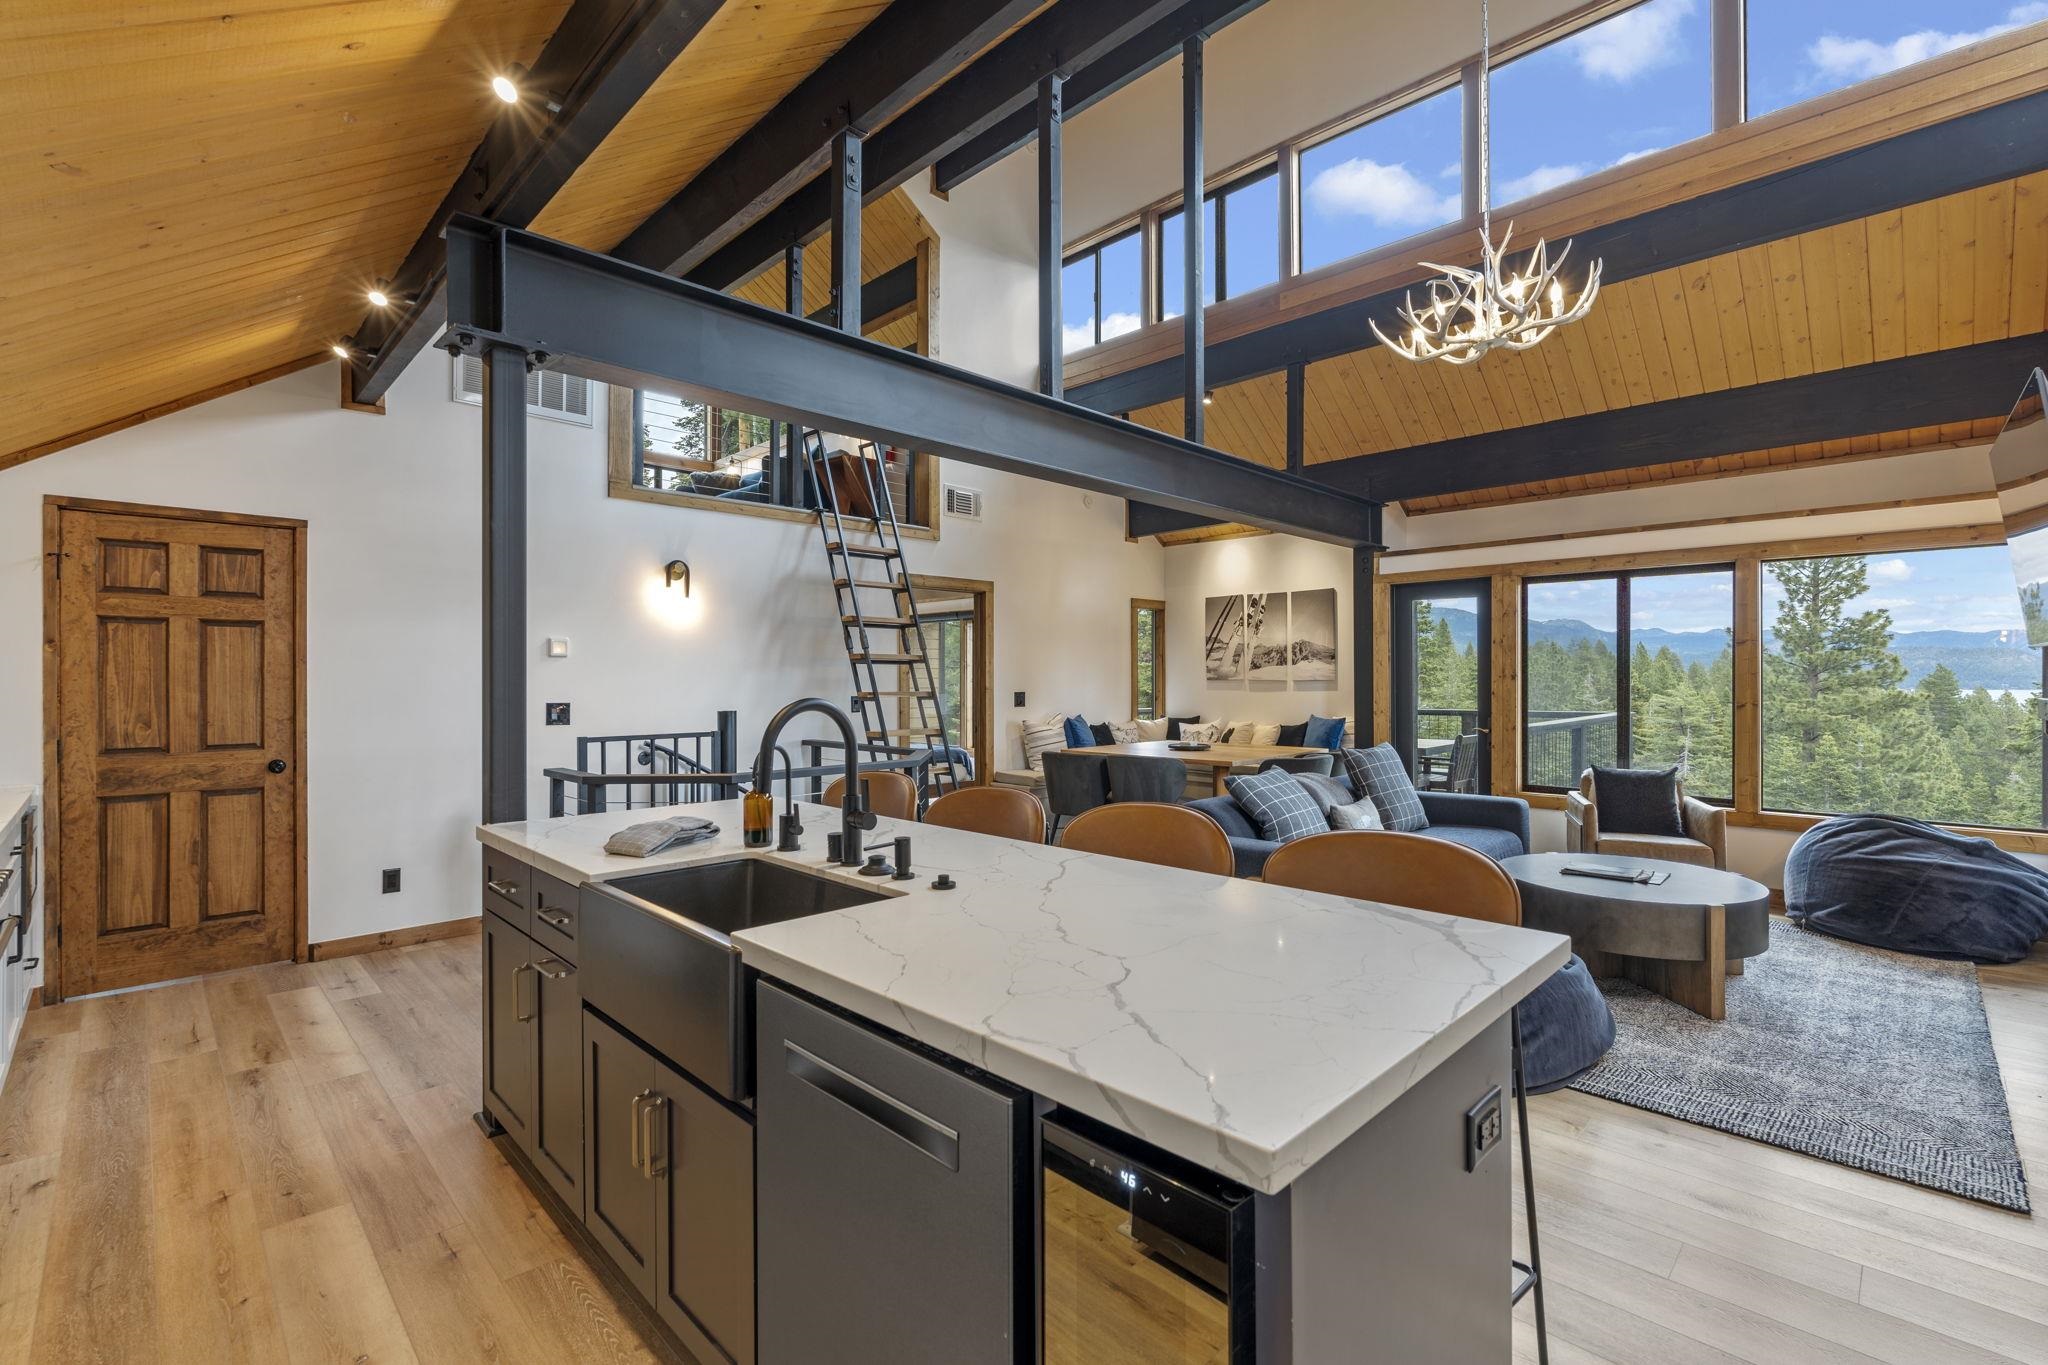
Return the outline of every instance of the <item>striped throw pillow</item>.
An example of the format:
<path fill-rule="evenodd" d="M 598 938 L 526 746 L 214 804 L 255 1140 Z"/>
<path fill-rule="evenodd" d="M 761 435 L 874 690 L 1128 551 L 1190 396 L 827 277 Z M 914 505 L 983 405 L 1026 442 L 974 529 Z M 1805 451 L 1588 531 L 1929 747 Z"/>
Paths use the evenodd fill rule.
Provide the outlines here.
<path fill-rule="evenodd" d="M 1020 724 L 1020 738 L 1027 769 L 1034 772 L 1043 772 L 1042 756 L 1047 751 L 1064 749 L 1066 745 L 1065 726 L 1066 718 L 1062 715 L 1055 715 L 1042 721 L 1035 722 L 1027 721 Z"/>
<path fill-rule="evenodd" d="M 1346 748 L 1341 752 L 1346 772 L 1354 788 L 1373 802 L 1386 829 L 1402 832 L 1414 832 L 1428 828 L 1429 822 L 1420 799 L 1405 765 L 1391 744 L 1382 743 L 1365 750 Z"/>

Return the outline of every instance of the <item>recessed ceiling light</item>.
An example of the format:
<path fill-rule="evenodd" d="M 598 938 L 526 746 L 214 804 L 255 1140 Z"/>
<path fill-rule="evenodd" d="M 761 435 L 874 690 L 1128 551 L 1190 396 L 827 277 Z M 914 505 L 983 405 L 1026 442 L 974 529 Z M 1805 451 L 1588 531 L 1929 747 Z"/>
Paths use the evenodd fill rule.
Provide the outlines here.
<path fill-rule="evenodd" d="M 373 287 L 368 290 L 367 297 L 371 305 L 378 308 L 383 308 L 389 305 L 390 299 L 388 295 L 382 288 Z"/>
<path fill-rule="evenodd" d="M 339 358 L 346 359 L 350 358 L 350 350 L 345 344 L 337 342 L 331 345 L 332 352 Z"/>
<path fill-rule="evenodd" d="M 508 104 L 517 104 L 520 99 L 520 90 L 511 78 L 504 75 L 493 76 L 490 84 L 493 92 L 500 100 Z"/>
<path fill-rule="evenodd" d="M 1202 400 L 1204 406 L 1213 405 L 1214 399 L 1214 391 L 1205 391 Z"/>

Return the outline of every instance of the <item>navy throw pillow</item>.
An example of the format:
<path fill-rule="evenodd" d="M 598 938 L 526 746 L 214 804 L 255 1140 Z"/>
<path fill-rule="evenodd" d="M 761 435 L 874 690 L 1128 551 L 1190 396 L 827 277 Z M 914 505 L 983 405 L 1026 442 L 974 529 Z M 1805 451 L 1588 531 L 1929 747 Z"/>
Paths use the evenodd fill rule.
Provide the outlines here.
<path fill-rule="evenodd" d="M 1299 742 L 1307 747 L 1324 748 L 1334 751 L 1342 749 L 1347 718 L 1328 718 L 1312 714 L 1306 723 L 1304 736 Z"/>
<path fill-rule="evenodd" d="M 1202 723 L 1199 715 L 1183 717 L 1168 717 L 1168 723 L 1167 740 L 1172 741 L 1178 741 L 1182 739 L 1181 729 L 1183 725 L 1192 725 Z"/>
<path fill-rule="evenodd" d="M 1307 743 L 1305 737 L 1307 722 L 1281 726 L 1276 742 L 1280 747 L 1306 747 Z"/>
<path fill-rule="evenodd" d="M 1594 765 L 1594 796 L 1600 834 L 1631 834 L 1686 837 L 1682 814 L 1677 766 L 1651 770 L 1608 768 Z"/>
<path fill-rule="evenodd" d="M 1226 780 L 1227 791 L 1259 830 L 1263 840 L 1284 843 L 1309 835 L 1329 831 L 1328 821 L 1317 801 L 1292 774 L 1277 769 L 1261 773 L 1229 776 Z"/>
<path fill-rule="evenodd" d="M 1110 726 L 1106 723 L 1095 723 L 1090 728 L 1093 744 L 1101 746 L 1111 745 L 1115 743 L 1115 738 Z"/>
<path fill-rule="evenodd" d="M 1087 747 L 1095 743 L 1091 726 L 1084 718 L 1078 715 L 1073 715 L 1066 718 L 1064 724 L 1064 732 L 1066 748 L 1080 748 Z"/>

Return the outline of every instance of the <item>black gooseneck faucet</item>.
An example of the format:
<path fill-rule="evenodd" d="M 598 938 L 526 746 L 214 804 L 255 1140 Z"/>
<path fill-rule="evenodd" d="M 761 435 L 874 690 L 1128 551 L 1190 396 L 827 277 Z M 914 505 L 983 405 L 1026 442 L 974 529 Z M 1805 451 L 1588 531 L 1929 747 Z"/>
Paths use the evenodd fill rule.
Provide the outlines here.
<path fill-rule="evenodd" d="M 765 728 L 753 771 L 754 790 L 769 791 L 777 739 L 788 723 L 796 717 L 809 712 L 824 715 L 836 725 L 844 742 L 845 762 L 841 811 L 841 862 L 848 866 L 861 866 L 864 860 L 863 831 L 875 829 L 878 817 L 864 806 L 859 778 L 859 748 L 852 722 L 845 712 L 823 699 L 813 697 L 796 700 L 779 710 Z"/>

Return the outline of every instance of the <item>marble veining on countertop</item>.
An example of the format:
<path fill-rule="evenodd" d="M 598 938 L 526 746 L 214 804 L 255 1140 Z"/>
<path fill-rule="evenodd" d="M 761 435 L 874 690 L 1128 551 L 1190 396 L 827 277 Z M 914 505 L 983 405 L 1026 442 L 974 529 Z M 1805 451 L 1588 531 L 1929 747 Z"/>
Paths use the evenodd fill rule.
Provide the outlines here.
<path fill-rule="evenodd" d="M 743 960 L 763 972 L 1267 1193 L 1283 1188 L 1528 994 L 1568 958 L 1568 941 L 1561 936 L 886 819 L 869 841 L 911 833 L 916 882 L 878 884 L 889 900 L 736 933 Z M 604 855 L 603 840 L 649 813 L 628 811 L 480 827 L 479 839 L 574 883 L 742 855 L 738 801 L 689 807 L 720 822 L 717 839 L 641 860 Z M 877 888 L 877 882 L 823 866 L 823 841 L 837 813 L 806 805 L 806 852 L 754 854 Z M 937 871 L 952 873 L 957 890 L 928 889 Z"/>

